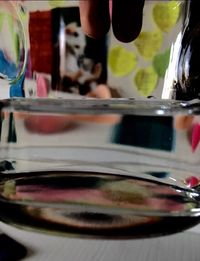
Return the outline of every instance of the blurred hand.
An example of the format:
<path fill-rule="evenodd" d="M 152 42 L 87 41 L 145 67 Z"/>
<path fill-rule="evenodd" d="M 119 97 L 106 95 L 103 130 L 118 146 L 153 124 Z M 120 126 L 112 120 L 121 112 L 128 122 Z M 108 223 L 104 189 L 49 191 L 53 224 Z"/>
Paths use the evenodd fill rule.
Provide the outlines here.
<path fill-rule="evenodd" d="M 82 27 L 86 34 L 94 38 L 99 38 L 106 34 L 110 28 L 110 24 L 112 24 L 113 31 L 116 38 L 120 41 L 124 42 L 128 42 L 132 41 L 137 37 L 140 32 L 142 24 L 142 19 L 144 2 L 145 0 L 91 0 L 79 0 L 80 11 L 81 21 Z"/>

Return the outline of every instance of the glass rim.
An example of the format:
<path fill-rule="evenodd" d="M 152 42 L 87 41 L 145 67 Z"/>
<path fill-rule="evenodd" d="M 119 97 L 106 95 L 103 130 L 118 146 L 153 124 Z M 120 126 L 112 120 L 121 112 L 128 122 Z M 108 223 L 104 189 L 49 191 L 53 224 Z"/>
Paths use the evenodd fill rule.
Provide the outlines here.
<path fill-rule="evenodd" d="M 19 98 L 5 99 L 0 101 L 0 108 L 5 109 L 9 111 L 22 111 L 38 113 L 48 113 L 63 114 L 67 113 L 92 114 L 115 114 L 157 116 L 173 116 L 178 114 L 191 115 L 200 115 L 200 100 L 197 99 L 189 101 L 168 100 L 152 99 L 136 100 L 133 98 L 113 98 L 107 99 L 87 98 L 83 97 L 83 98 L 74 99 L 58 98 Z"/>

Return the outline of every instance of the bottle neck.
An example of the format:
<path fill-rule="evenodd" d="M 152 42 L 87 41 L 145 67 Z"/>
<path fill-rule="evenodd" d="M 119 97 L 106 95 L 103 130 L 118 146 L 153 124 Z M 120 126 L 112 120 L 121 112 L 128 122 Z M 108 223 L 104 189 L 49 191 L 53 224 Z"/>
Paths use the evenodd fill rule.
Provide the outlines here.
<path fill-rule="evenodd" d="M 174 84 L 174 98 L 178 100 L 190 100 L 200 98 L 200 0 L 187 0 L 185 7 L 185 17 L 183 27 L 183 34 L 182 41 L 180 47 L 180 52 L 177 70 L 177 79 Z"/>
<path fill-rule="evenodd" d="M 191 33 L 194 29 L 196 27 L 200 24 L 200 1 L 198 0 L 187 0 L 185 4 L 185 8 L 184 13 L 185 13 L 184 17 L 183 30 L 183 43 L 182 41 L 183 47 L 185 43 L 186 45 L 188 41 Z"/>
<path fill-rule="evenodd" d="M 189 29 L 193 30 L 192 29 L 198 24 L 199 24 L 200 20 L 200 1 L 198 0 L 189 0 L 187 1 L 187 5 L 188 11 L 187 9 L 188 15 L 188 25 Z"/>

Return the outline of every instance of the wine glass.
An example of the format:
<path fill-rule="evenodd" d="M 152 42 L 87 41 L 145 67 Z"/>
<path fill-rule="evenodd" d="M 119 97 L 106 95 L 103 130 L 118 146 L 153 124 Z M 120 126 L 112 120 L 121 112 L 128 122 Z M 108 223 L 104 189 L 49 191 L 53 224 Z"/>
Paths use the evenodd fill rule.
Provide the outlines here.
<path fill-rule="evenodd" d="M 24 15 L 23 10 L 20 6 L 18 1 L 1 1 L 0 6 L 1 13 L 0 14 L 0 36 L 1 40 L 0 47 L 0 76 L 2 80 L 8 81 L 11 86 L 19 83 L 21 78 L 24 76 L 26 66 L 27 54 L 27 42 L 25 28 L 23 20 Z"/>

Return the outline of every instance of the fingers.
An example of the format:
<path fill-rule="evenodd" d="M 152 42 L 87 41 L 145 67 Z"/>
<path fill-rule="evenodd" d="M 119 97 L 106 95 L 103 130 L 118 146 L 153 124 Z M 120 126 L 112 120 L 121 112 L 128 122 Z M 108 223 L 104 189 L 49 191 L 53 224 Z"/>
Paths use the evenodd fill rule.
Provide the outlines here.
<path fill-rule="evenodd" d="M 107 0 L 79 0 L 80 13 L 81 23 L 83 29 L 86 34 L 94 38 L 99 38 L 105 35 L 109 30 L 110 25 L 109 8 L 109 1 Z"/>
<path fill-rule="evenodd" d="M 128 42 L 132 41 L 137 37 L 140 32 L 142 24 L 143 8 L 144 4 L 144 0 L 124 0 L 126 1 L 118 0 L 113 0 L 112 9 L 112 20 L 113 32 L 116 38 L 121 41 L 124 42 Z"/>
<path fill-rule="evenodd" d="M 144 0 L 128 0 L 124 1 L 120 0 L 112 0 L 112 22 L 113 32 L 116 38 L 123 42 L 128 42 L 132 41 L 137 37 L 140 32 L 142 24 L 143 8 L 144 4 Z M 109 7 L 109 0 L 79 0 L 80 10 L 80 14 L 82 27 L 86 34 L 94 38 L 100 38 L 108 32 L 110 26 Z"/>

